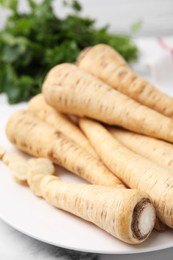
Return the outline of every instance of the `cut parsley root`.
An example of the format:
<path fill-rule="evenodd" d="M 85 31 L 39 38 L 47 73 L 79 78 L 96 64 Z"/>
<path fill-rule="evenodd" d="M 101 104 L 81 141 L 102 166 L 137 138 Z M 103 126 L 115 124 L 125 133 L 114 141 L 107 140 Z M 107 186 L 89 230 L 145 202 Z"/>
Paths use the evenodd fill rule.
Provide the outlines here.
<path fill-rule="evenodd" d="M 65 182 L 54 176 L 44 176 L 40 174 L 33 174 L 30 177 L 30 183 L 31 181 L 33 186 L 35 182 L 35 194 L 37 193 L 49 202 L 53 206 L 71 213 L 77 216 L 95 224 L 115 237 L 129 244 L 138 244 L 143 242 L 149 235 L 153 229 L 155 221 L 155 210 L 146 194 L 133 189 L 119 189 L 107 187 L 85 184 L 69 183 Z"/>
<path fill-rule="evenodd" d="M 108 170 L 101 161 L 97 160 L 84 149 L 78 145 L 62 133 L 57 131 L 52 127 L 36 117 L 30 111 L 21 110 L 13 114 L 9 120 L 6 127 L 6 133 L 9 140 L 21 150 L 31 155 L 38 157 L 46 157 L 52 160 L 52 161 L 74 173 L 91 183 L 94 184 L 117 187 L 124 187 L 121 181 Z"/>
<path fill-rule="evenodd" d="M 40 173 L 44 175 L 49 174 L 53 175 L 55 172 L 55 168 L 52 162 L 49 160 L 45 158 L 33 158 L 26 160 L 25 158 L 14 152 L 6 152 L 4 148 L 3 150 L 4 150 L 3 156 L 0 159 L 7 165 L 13 178 L 17 183 L 25 185 L 27 184 L 27 176 L 29 172 L 35 172 Z"/>
<path fill-rule="evenodd" d="M 7 165 L 13 178 L 17 183 L 25 185 L 27 184 L 26 181 L 26 177 L 28 169 L 28 165 L 23 157 L 18 154 L 14 152 L 7 152 L 4 148 L 4 152 L 0 159 L 4 162 L 3 163 Z"/>
<path fill-rule="evenodd" d="M 17 182 L 20 184 L 26 184 L 27 182 L 27 175 L 29 168 L 29 166 L 25 160 L 15 160 L 17 161 L 13 161 L 8 165 L 11 175 L 12 173 L 12 176 L 15 180 Z"/>
<path fill-rule="evenodd" d="M 5 152 L 2 158 L 2 160 L 7 166 L 11 163 L 18 161 L 24 161 L 24 158 L 18 154 L 14 152 Z"/>
<path fill-rule="evenodd" d="M 173 120 L 149 108 L 138 103 L 129 97 L 123 94 L 90 75 L 82 71 L 74 65 L 66 63 L 56 66 L 52 69 L 51 69 L 46 78 L 43 85 L 43 93 L 47 103 L 59 111 L 66 113 L 74 114 L 80 116 L 87 116 L 112 125 L 118 125 L 136 132 L 173 142 Z"/>

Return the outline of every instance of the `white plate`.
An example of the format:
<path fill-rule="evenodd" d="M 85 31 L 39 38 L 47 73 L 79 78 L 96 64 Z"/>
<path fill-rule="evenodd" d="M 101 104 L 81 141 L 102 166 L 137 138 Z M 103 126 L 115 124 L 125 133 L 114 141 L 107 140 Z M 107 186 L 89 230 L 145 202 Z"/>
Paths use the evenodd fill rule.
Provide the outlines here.
<path fill-rule="evenodd" d="M 47 243 L 65 248 L 88 252 L 91 252 L 107 254 L 124 254 L 146 252 L 158 250 L 173 247 L 173 233 L 170 229 L 163 233 L 153 232 L 149 239 L 142 244 L 137 246 L 130 246 L 118 240 L 92 224 L 78 218 L 70 214 L 54 208 L 48 204 L 43 200 L 36 197 L 32 194 L 29 188 L 21 186 L 14 182 L 6 166 L 0 163 L 0 218 L 19 231 L 34 238 Z M 12 113 L 20 107 L 24 107 L 26 105 L 9 106 L 5 104 L 2 96 L 0 96 L 0 144 L 10 150 L 14 149 L 8 141 L 5 135 L 5 125 L 7 120 Z M 81 182 L 83 181 L 58 167 L 58 173 L 63 179 Z"/>

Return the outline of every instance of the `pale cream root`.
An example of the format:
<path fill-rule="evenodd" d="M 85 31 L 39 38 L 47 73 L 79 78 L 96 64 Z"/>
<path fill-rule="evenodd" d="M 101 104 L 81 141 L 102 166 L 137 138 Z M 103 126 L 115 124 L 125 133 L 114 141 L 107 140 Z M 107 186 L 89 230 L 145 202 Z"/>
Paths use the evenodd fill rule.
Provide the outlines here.
<path fill-rule="evenodd" d="M 14 180 L 20 184 L 22 184 L 26 185 L 27 183 L 27 178 L 28 172 L 33 172 L 40 173 L 44 175 L 48 175 L 47 174 L 51 175 L 55 173 L 55 167 L 52 162 L 48 159 L 44 158 L 32 158 L 27 160 L 23 157 L 14 152 L 6 152 L 3 158 L 3 162 L 8 166 Z"/>
<path fill-rule="evenodd" d="M 95 157 L 98 158 L 98 157 L 86 138 L 77 126 L 72 123 L 69 118 L 48 105 L 44 99 L 43 95 L 41 94 L 36 95 L 38 96 L 33 97 L 30 101 L 28 105 L 29 110 L 34 113 L 37 117 L 54 127 L 57 131 L 60 131 L 84 148 Z"/>
<path fill-rule="evenodd" d="M 27 173 L 29 169 L 29 166 L 26 161 L 20 160 L 17 161 L 9 163 L 9 169 L 12 175 L 12 176 L 15 180 L 16 181 L 21 184 L 26 184 L 27 177 Z"/>
<path fill-rule="evenodd" d="M 27 182 L 29 186 L 33 192 L 36 196 L 41 196 L 41 194 L 39 190 L 39 176 L 42 175 L 54 175 L 55 173 L 55 167 L 53 163 L 49 159 L 45 158 L 32 158 L 28 160 L 28 163 L 29 169 L 26 176 Z M 34 181 L 33 183 L 33 178 L 35 178 Z"/>
<path fill-rule="evenodd" d="M 50 174 L 46 174 L 46 175 L 41 172 L 37 171 L 40 170 L 35 168 L 33 169 L 29 169 L 27 176 L 27 181 L 28 185 L 34 194 L 39 197 L 43 197 L 42 196 L 41 181 L 43 180 L 43 175 L 45 176 Z M 54 177 L 52 176 L 51 180 L 55 178 L 57 179 L 58 178 L 54 176 Z"/>
<path fill-rule="evenodd" d="M 88 221 L 93 223 L 117 238 L 129 244 L 138 244 L 144 241 L 150 234 L 153 228 L 155 220 L 155 210 L 146 195 L 136 190 L 124 189 L 119 189 L 85 184 L 67 183 L 55 177 L 39 175 L 32 176 L 32 183 L 36 182 L 35 188 L 36 186 L 38 189 L 38 193 L 49 202 L 49 203 L 58 208 L 69 212 Z"/>
<path fill-rule="evenodd" d="M 70 64 L 61 64 L 51 69 L 46 78 L 43 85 L 43 91 L 44 97 L 47 103 L 59 111 L 66 113 L 71 113 L 80 116 L 87 116 L 112 125 L 118 125 L 136 132 L 173 142 L 173 120 L 149 108 L 138 103 L 129 97 L 112 88 L 101 81 L 82 71 L 74 65 Z"/>
<path fill-rule="evenodd" d="M 88 49 L 83 51 L 79 57 L 77 63 L 79 68 L 85 71 L 102 80 L 109 85 L 114 88 L 136 100 L 136 101 L 158 111 L 159 112 L 168 116 L 173 116 L 173 98 L 163 93 L 155 87 L 132 70 L 121 56 L 114 49 L 109 46 L 105 44 L 99 44 Z"/>
<path fill-rule="evenodd" d="M 52 162 L 52 161 L 48 160 L 50 159 L 44 158 L 31 158 L 33 159 L 29 159 L 28 162 L 29 165 L 31 170 L 35 170 L 37 172 L 41 173 L 45 175 L 47 174 L 51 175 L 55 174 L 55 167 Z"/>
<path fill-rule="evenodd" d="M 8 139 L 21 150 L 34 156 L 39 157 L 46 157 L 50 159 L 57 164 L 64 167 L 70 171 L 76 174 L 91 183 L 96 184 L 108 186 L 124 187 L 121 181 L 115 176 L 104 166 L 102 162 L 96 159 L 91 155 L 84 149 L 78 145 L 66 136 L 60 132 L 57 132 L 54 128 L 35 117 L 31 112 L 22 110 L 14 114 L 9 120 L 7 124 L 6 131 Z"/>
<path fill-rule="evenodd" d="M 150 196 L 151 200 L 155 206 L 157 215 L 160 220 L 169 226 L 173 228 L 173 206 L 171 202 L 173 195 L 173 177 L 168 170 L 164 168 L 159 166 L 151 161 L 131 151 L 123 145 L 118 142 L 102 125 L 92 120 L 84 119 L 80 119 L 80 126 L 83 130 L 87 136 L 93 146 L 107 167 L 127 185 L 131 188 L 139 189 L 141 191 L 146 192 Z"/>
<path fill-rule="evenodd" d="M 32 113 L 25 110 L 21 110 L 21 111 L 16 112 L 12 115 L 7 123 L 6 128 L 6 132 L 7 136 L 11 143 L 12 143 L 21 150 L 30 154 L 36 157 L 47 157 L 48 154 L 50 150 L 51 146 L 54 141 L 56 136 L 56 132 L 55 131 L 52 127 L 40 120 L 35 117 Z"/>
<path fill-rule="evenodd" d="M 8 166 L 12 176 L 15 181 L 20 184 L 26 185 L 26 176 L 28 168 L 28 166 L 25 159 L 20 155 L 15 152 L 5 152 L 2 158 L 3 163 L 7 165 Z"/>
<path fill-rule="evenodd" d="M 118 128 L 114 127 L 110 127 L 108 128 L 111 134 L 120 142 L 134 152 L 143 156 L 164 167 L 170 170 L 170 172 L 173 172 L 173 145 L 167 142 L 150 137 L 138 134 Z"/>
<path fill-rule="evenodd" d="M 28 160 L 14 152 L 6 152 L 4 157 L 3 158 L 3 162 L 7 165 L 12 176 L 15 181 L 20 184 L 25 185 L 29 184 L 29 185 L 33 191 L 37 196 L 41 196 L 40 195 L 38 191 L 38 188 L 35 188 L 35 184 L 36 186 L 37 184 L 36 180 L 33 186 L 32 181 L 32 179 L 34 175 L 37 180 L 37 174 L 39 177 L 39 174 L 44 175 L 53 175 L 55 172 L 55 168 L 52 162 L 49 160 L 45 158 L 32 158 Z"/>
<path fill-rule="evenodd" d="M 24 161 L 24 158 L 15 152 L 6 152 L 3 157 L 2 160 L 7 166 L 11 163 L 18 161 Z"/>
<path fill-rule="evenodd" d="M 55 173 L 55 167 L 53 163 L 49 159 L 45 158 L 32 158 L 28 160 L 28 165 L 29 167 L 26 178 L 27 178 L 27 182 L 29 186 L 32 191 L 36 196 L 41 197 L 41 194 L 39 186 L 40 184 L 40 177 L 38 176 L 47 175 L 54 175 Z"/>

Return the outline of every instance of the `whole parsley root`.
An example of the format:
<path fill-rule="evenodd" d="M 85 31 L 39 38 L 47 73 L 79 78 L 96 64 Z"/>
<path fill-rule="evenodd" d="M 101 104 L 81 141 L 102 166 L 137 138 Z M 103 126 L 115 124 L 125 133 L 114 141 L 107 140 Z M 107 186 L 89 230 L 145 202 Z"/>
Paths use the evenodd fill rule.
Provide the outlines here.
<path fill-rule="evenodd" d="M 131 151 L 123 145 L 116 140 L 101 124 L 93 120 L 85 119 L 80 119 L 80 126 L 87 136 L 96 151 L 107 167 L 127 185 L 128 187 L 136 189 L 140 191 L 145 192 L 149 195 L 152 202 L 156 209 L 156 213 L 158 218 L 164 223 L 173 229 L 173 206 L 170 202 L 172 198 L 173 194 L 173 177 L 168 170 L 141 156 Z"/>
<path fill-rule="evenodd" d="M 173 117 L 173 98 L 163 93 L 147 81 L 132 70 L 125 61 L 121 55 L 108 45 L 104 44 L 99 44 L 95 46 L 82 51 L 78 58 L 78 67 L 83 70 L 89 73 L 102 80 L 107 84 L 121 92 L 132 98 L 138 102 L 151 108 L 167 116 Z"/>
<path fill-rule="evenodd" d="M 29 111 L 22 110 L 13 114 L 10 118 L 7 124 L 6 129 L 6 133 L 9 140 L 19 149 L 33 156 L 40 157 L 44 157 L 48 158 L 57 164 L 63 167 L 79 176 L 89 182 L 93 184 L 116 187 L 120 188 L 124 187 L 123 183 L 110 171 L 107 168 L 101 161 L 96 159 L 91 155 L 84 149 L 62 133 L 63 132 L 58 131 L 35 116 Z"/>
<path fill-rule="evenodd" d="M 149 236 L 154 226 L 155 220 L 155 210 L 146 194 L 134 189 L 118 189 L 109 187 L 105 187 L 97 185 L 82 184 L 65 182 L 57 177 L 48 175 L 44 176 L 41 174 L 34 174 L 30 176 L 30 183 L 31 181 L 33 186 L 35 181 L 35 189 L 38 188 L 38 193 L 52 205 L 57 208 L 71 213 L 98 226 L 120 240 L 130 244 L 140 244 Z"/>
<path fill-rule="evenodd" d="M 64 64 L 58 65 L 52 68 L 45 79 L 43 86 L 43 91 L 44 97 L 47 103 L 59 111 L 64 113 L 77 115 L 82 117 L 85 116 L 90 117 L 111 125 L 118 125 L 133 131 L 165 140 L 173 143 L 173 119 L 165 116 L 147 107 L 140 104 L 134 100 L 113 88 L 91 75 L 81 70 L 73 64 L 65 63 Z"/>

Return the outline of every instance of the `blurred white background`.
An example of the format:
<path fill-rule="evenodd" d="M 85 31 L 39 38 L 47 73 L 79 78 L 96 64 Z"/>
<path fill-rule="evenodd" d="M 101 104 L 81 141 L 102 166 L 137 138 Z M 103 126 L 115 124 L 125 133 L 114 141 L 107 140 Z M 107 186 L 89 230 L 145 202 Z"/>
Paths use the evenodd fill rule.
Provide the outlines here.
<path fill-rule="evenodd" d="M 110 24 L 110 30 L 119 33 L 129 33 L 131 25 L 136 22 L 142 20 L 142 25 L 141 29 L 138 33 L 139 36 L 160 36 L 169 35 L 173 34 L 173 0 L 110 0 L 79 0 L 83 7 L 83 14 L 98 19 L 98 25 Z M 64 15 L 64 11 L 61 5 L 62 0 L 55 0 L 54 3 L 55 9 L 58 14 Z M 5 17 L 8 12 L 4 12 L 4 10 L 0 9 L 0 26 L 4 24 Z M 20 0 L 21 10 L 26 10 L 27 8 L 26 0 Z M 36 0 L 40 2 L 42 0 Z M 68 12 L 68 10 L 65 11 Z"/>

